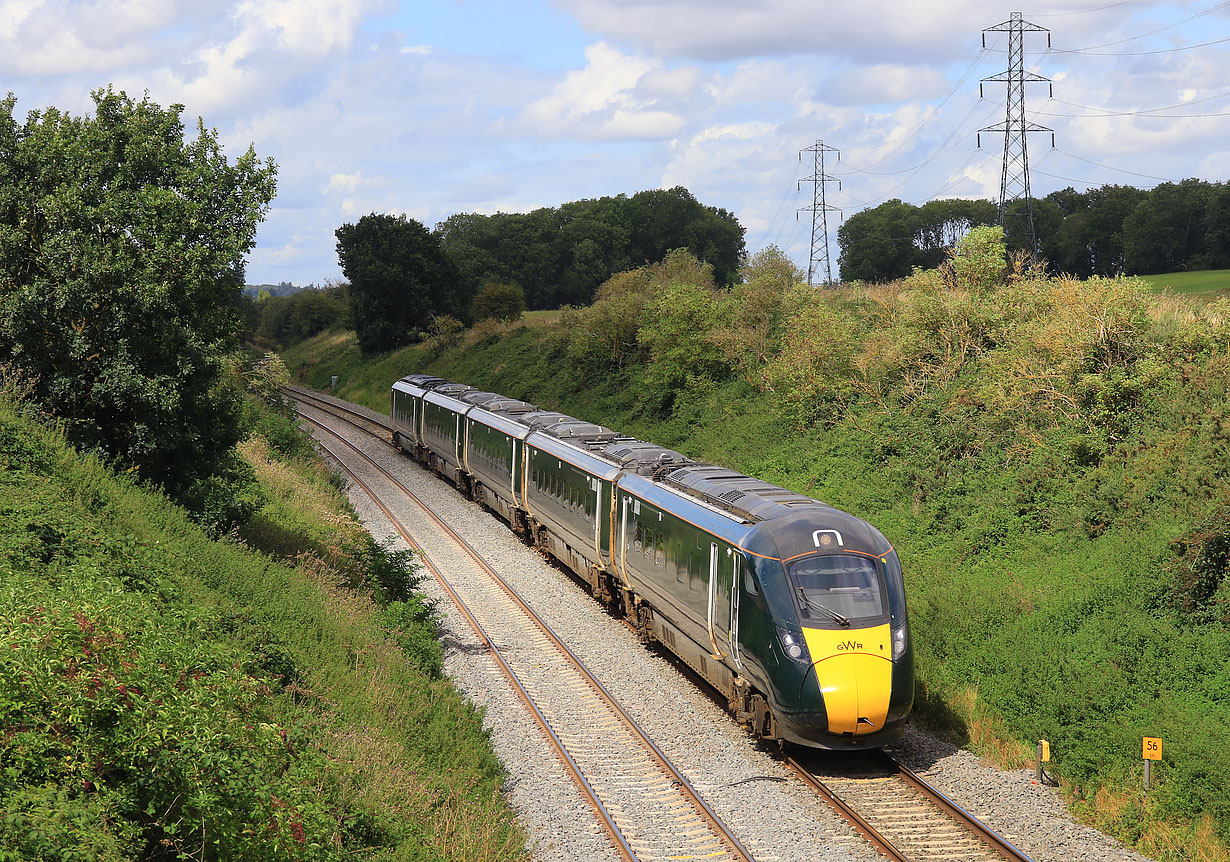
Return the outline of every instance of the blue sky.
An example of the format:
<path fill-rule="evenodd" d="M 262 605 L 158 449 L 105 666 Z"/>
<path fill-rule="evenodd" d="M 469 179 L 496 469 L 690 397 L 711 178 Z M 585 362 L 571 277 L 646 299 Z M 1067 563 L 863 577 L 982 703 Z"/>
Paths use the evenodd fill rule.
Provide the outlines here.
<path fill-rule="evenodd" d="M 810 189 L 796 182 L 811 172 L 797 153 L 819 139 L 843 152 L 827 199 L 847 215 L 894 197 L 918 204 L 937 196 L 998 197 L 1003 136 L 976 132 L 1004 119 L 1004 85 L 988 84 L 980 101 L 978 80 L 1007 68 L 1003 40 L 980 34 L 1017 10 L 1052 34 L 1026 35 L 1027 65 L 1054 81 L 1054 100 L 1043 83 L 1027 86 L 1027 109 L 1033 121 L 1056 131 L 1029 137 L 1033 193 L 1114 182 L 1149 187 L 1164 179 L 1230 180 L 1230 2 L 1041 2 L 1031 8 L 971 1 L 865 0 L 840 5 L 804 0 L 419 0 L 0 0 L 0 87 L 17 95 L 19 112 L 51 105 L 79 114 L 90 109 L 89 91 L 110 84 L 165 104 L 178 102 L 218 131 L 233 157 L 251 145 L 280 164 L 279 192 L 248 262 L 249 282 L 320 283 L 339 276 L 332 231 L 370 211 L 404 213 L 429 225 L 458 212 L 522 211 L 584 198 L 684 184 L 703 202 L 732 210 L 747 229 L 750 252 L 776 243 L 805 268 L 808 256 Z"/>

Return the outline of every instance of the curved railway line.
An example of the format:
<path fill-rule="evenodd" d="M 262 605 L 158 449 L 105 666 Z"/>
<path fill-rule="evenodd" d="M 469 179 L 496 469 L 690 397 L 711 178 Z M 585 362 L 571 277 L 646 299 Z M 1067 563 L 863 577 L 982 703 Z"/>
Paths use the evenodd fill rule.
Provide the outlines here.
<path fill-rule="evenodd" d="M 500 620 L 521 619 L 520 630 L 532 631 L 534 662 L 520 669 L 496 647 L 480 620 L 375 491 L 328 444 L 320 444 L 381 509 L 452 598 L 534 716 L 621 855 L 630 860 L 695 858 L 749 860 L 754 858 L 653 743 L 569 649 L 487 562 L 409 489 L 341 435 L 300 410 L 304 419 L 342 442 L 389 485 L 413 503 L 499 590 L 503 605 L 476 611 L 494 625 Z M 1032 860 L 935 788 L 884 753 L 867 753 L 855 761 L 812 753 L 784 757 L 787 767 L 887 859 L 917 862 L 928 860 Z M 286 393 L 391 445 L 389 421 L 377 414 L 299 387 L 286 386 Z M 541 705 L 535 699 L 535 678 L 560 679 L 568 673 L 571 704 Z M 639 800 L 655 810 L 633 811 L 627 800 Z M 622 800 L 608 806 L 604 799 Z"/>
<path fill-rule="evenodd" d="M 419 509 L 500 590 L 463 599 L 437 564 L 384 502 L 383 496 L 329 444 L 317 441 L 368 495 L 412 547 L 456 604 L 531 712 L 624 859 L 644 861 L 660 859 L 754 860 L 750 853 L 636 723 L 548 626 L 480 555 L 402 483 L 325 423 L 301 411 L 302 418 L 338 440 Z M 530 647 L 515 654 L 501 650 L 487 630 L 497 624 L 529 635 Z"/>

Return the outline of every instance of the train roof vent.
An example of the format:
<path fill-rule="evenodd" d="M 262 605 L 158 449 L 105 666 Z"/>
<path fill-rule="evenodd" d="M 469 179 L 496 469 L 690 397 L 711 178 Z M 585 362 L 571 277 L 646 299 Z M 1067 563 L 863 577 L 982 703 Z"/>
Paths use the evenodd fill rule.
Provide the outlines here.
<path fill-rule="evenodd" d="M 520 421 L 532 428 L 542 430 L 562 421 L 569 420 L 576 421 L 574 418 L 565 414 L 553 411 L 546 411 L 541 410 L 528 413 L 520 417 Z"/>
<path fill-rule="evenodd" d="M 805 506 L 823 505 L 806 496 L 718 466 L 699 464 L 676 469 L 665 477 L 665 482 L 709 503 L 752 521 L 761 521 L 784 514 L 790 510 L 787 506 Z"/>
<path fill-rule="evenodd" d="M 680 453 L 660 446 L 631 438 L 621 438 L 605 448 L 602 454 L 609 460 L 613 461 L 625 469 L 634 471 L 641 475 L 659 479 L 667 472 L 672 471 L 683 465 L 696 463 Z"/>
<path fill-rule="evenodd" d="M 562 439 L 575 440 L 587 443 L 606 443 L 617 439 L 620 435 L 612 429 L 575 419 L 566 419 L 542 429 L 547 434 Z"/>
<path fill-rule="evenodd" d="M 461 398 L 467 393 L 475 391 L 474 387 L 463 384 L 447 382 L 434 387 L 434 391 L 455 398 Z"/>
<path fill-rule="evenodd" d="M 404 382 L 425 389 L 434 389 L 442 384 L 449 383 L 445 379 L 426 374 L 411 374 L 400 378 L 400 382 Z"/>
<path fill-rule="evenodd" d="M 493 402 L 503 399 L 505 397 L 496 393 L 474 390 L 463 394 L 460 399 L 475 405 L 486 408 Z"/>
<path fill-rule="evenodd" d="M 487 409 L 496 412 L 512 414 L 520 414 L 538 411 L 539 408 L 535 405 L 517 399 L 507 398 L 503 398 L 485 405 Z"/>

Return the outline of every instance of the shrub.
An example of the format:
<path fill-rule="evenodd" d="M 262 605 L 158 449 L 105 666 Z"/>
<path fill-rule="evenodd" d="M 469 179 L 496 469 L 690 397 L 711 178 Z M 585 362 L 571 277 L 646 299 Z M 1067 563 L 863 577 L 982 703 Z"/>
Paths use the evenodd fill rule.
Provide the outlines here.
<path fill-rule="evenodd" d="M 471 305 L 471 319 L 475 322 L 488 319 L 510 322 L 520 319 L 526 308 L 524 292 L 516 285 L 501 283 L 491 283 L 482 289 L 474 299 Z"/>

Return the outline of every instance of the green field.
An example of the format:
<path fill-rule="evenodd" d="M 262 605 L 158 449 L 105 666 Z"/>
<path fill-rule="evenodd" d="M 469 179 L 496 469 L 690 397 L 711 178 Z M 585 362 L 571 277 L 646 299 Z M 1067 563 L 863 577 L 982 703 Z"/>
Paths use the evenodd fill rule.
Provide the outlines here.
<path fill-rule="evenodd" d="M 1140 276 L 1139 277 L 1150 285 L 1155 291 L 1179 294 L 1197 294 L 1230 295 L 1230 270 L 1209 270 L 1205 271 L 1192 271 Z"/>

